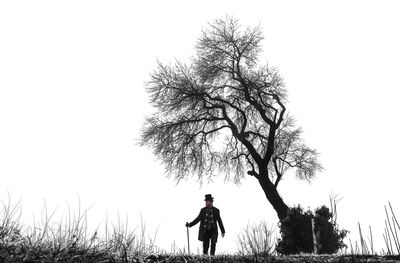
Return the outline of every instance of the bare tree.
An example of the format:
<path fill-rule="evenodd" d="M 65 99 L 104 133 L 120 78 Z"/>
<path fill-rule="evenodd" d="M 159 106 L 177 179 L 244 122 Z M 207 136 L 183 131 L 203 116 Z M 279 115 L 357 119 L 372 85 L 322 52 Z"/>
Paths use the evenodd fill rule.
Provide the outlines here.
<path fill-rule="evenodd" d="M 159 62 L 147 85 L 151 103 L 158 110 L 151 117 L 147 118 L 141 135 L 141 144 L 149 146 L 164 164 L 169 176 L 173 175 L 178 182 L 189 175 L 197 175 L 200 182 L 205 178 L 210 179 L 217 174 L 224 173 L 227 179 L 233 179 L 236 183 L 247 174 L 257 179 L 267 198 L 277 212 L 279 219 L 285 218 L 288 208 L 277 191 L 278 185 L 287 170 L 294 168 L 297 178 L 311 180 L 317 171 L 322 169 L 317 159 L 317 153 L 302 142 L 300 129 L 295 127 L 293 119 L 286 112 L 287 93 L 283 82 L 276 69 L 266 66 L 258 66 L 257 62 L 261 51 L 262 31 L 259 26 L 242 30 L 237 19 L 227 17 L 216 20 L 203 30 L 196 46 L 197 53 L 189 65 L 179 62 L 174 65 L 165 65 Z"/>

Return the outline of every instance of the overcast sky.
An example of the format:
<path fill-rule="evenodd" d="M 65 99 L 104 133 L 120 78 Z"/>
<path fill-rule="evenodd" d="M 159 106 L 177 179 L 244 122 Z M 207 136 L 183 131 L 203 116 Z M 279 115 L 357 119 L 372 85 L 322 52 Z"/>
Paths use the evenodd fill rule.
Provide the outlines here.
<path fill-rule="evenodd" d="M 204 205 L 204 195 L 210 193 L 215 197 L 214 205 L 220 209 L 227 233 L 225 239 L 219 239 L 217 251 L 235 252 L 237 233 L 248 224 L 264 220 L 276 226 L 277 217 L 254 178 L 245 178 L 240 186 L 223 182 L 223 178 L 216 178 L 214 183 L 199 186 L 195 178 L 177 184 L 171 179 L 165 178 L 163 168 L 150 150 L 136 145 L 145 116 L 152 112 L 144 86 L 158 60 L 168 64 L 176 59 L 187 62 L 194 53 L 194 46 L 202 28 L 215 18 L 233 14 L 245 26 L 261 25 L 265 36 L 263 54 L 259 62 L 278 68 L 285 81 L 290 101 L 288 109 L 303 129 L 305 142 L 319 151 L 324 170 L 311 184 L 289 176 L 281 182 L 279 190 L 285 202 L 291 206 L 299 204 L 312 209 L 324 204 L 329 206 L 329 194 L 333 192 L 343 198 L 338 205 L 338 224 L 351 232 L 352 241 L 356 239 L 358 221 L 367 230 L 368 225 L 372 225 L 375 243 L 381 243 L 385 217 L 384 206 L 390 200 L 400 217 L 398 153 L 400 146 L 399 102 L 400 88 L 399 72 L 400 65 L 399 4 L 395 1 L 204 1 L 0 1 L 0 198 L 7 201 L 7 190 L 14 201 L 22 200 L 23 219 L 27 221 L 39 215 L 45 199 L 50 210 L 58 208 L 60 215 L 67 213 L 67 203 L 75 207 L 79 195 L 83 208 L 89 208 L 89 219 L 93 227 L 105 222 L 107 212 L 110 220 L 117 219 L 118 210 L 124 219 L 127 214 L 132 229 L 139 225 L 141 215 L 151 235 L 159 226 L 156 244 L 168 251 L 174 240 L 180 249 L 186 245 L 185 222 L 193 220 Z M 192 251 L 198 249 L 197 226 L 190 230 Z"/>

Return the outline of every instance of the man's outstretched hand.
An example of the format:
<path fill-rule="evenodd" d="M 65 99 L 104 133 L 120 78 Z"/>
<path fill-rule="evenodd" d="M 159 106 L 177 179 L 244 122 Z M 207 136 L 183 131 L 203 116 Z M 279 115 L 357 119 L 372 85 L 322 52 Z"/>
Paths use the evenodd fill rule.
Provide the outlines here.
<path fill-rule="evenodd" d="M 186 222 L 185 226 L 188 227 L 190 226 L 188 222 Z"/>

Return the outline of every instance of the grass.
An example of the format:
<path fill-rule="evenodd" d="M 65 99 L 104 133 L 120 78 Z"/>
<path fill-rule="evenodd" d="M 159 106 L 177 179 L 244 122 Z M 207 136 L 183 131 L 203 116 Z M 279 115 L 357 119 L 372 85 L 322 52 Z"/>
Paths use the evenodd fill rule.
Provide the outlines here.
<path fill-rule="evenodd" d="M 388 206 L 384 206 L 386 218 L 385 221 L 385 226 L 383 235 L 383 239 L 385 244 L 385 248 L 383 248 L 380 252 L 381 255 L 394 256 L 400 255 L 400 242 L 399 238 L 400 230 L 400 225 L 394 212 L 391 204 L 389 201 Z M 364 235 L 362 228 L 360 223 L 358 223 L 359 233 L 359 242 L 355 241 L 354 244 L 350 239 L 350 253 L 354 255 L 376 255 L 377 253 L 374 247 L 374 241 L 372 233 L 372 229 L 369 225 L 369 231 L 368 235 Z"/>
<path fill-rule="evenodd" d="M 132 262 L 133 258 L 160 253 L 160 251 L 155 245 L 156 233 L 153 238 L 146 237 L 146 227 L 142 220 L 139 234 L 134 230 L 132 231 L 128 229 L 128 225 L 123 223 L 119 220 L 116 225 L 109 224 L 107 219 L 103 235 L 99 235 L 99 229 L 89 233 L 87 222 L 87 210 L 82 211 L 79 205 L 78 211 L 72 214 L 69 209 L 68 216 L 57 223 L 53 220 L 54 212 L 49 213 L 45 204 L 40 220 L 35 222 L 33 228 L 25 228 L 20 224 L 21 208 L 20 202 L 13 206 L 9 200 L 7 203 L 2 202 L 2 208 L 0 214 L 0 262 Z"/>
<path fill-rule="evenodd" d="M 78 211 L 72 212 L 68 208 L 68 215 L 60 220 L 54 220 L 55 212 L 49 213 L 45 204 L 40 220 L 35 221 L 33 227 L 24 227 L 20 222 L 22 210 L 20 201 L 14 205 L 9 201 L 1 203 L 0 216 L 0 262 L 121 262 L 141 262 L 145 263 L 158 262 L 180 262 L 184 263 L 217 261 L 221 263 L 230 262 L 328 262 L 399 262 L 400 246 L 398 235 L 400 231 L 400 226 L 392 207 L 390 203 L 385 207 L 386 217 L 383 237 L 387 248 L 381 252 L 381 256 L 377 256 L 374 247 L 371 227 L 369 227 L 369 235 L 365 236 L 362 231 L 361 224 L 359 224 L 359 242 L 350 243 L 351 249 L 350 254 L 324 255 L 303 255 L 283 256 L 277 255 L 275 250 L 276 238 L 272 229 L 264 222 L 253 225 L 248 225 L 238 237 L 238 252 L 234 255 L 220 255 L 212 258 L 195 255 L 186 255 L 185 251 L 179 250 L 174 246 L 170 253 L 160 249 L 155 244 L 157 230 L 153 237 L 146 235 L 146 226 L 141 219 L 140 227 L 130 231 L 127 224 L 118 220 L 117 224 L 110 224 L 107 220 L 101 232 L 99 228 L 89 232 L 87 216 L 89 210 L 82 210 L 79 204 Z"/>

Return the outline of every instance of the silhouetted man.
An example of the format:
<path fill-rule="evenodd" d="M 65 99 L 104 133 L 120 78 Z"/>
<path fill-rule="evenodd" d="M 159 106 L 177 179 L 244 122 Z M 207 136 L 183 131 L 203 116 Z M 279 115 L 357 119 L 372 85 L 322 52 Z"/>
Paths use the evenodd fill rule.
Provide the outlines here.
<path fill-rule="evenodd" d="M 214 256 L 215 252 L 218 235 L 217 221 L 221 231 L 223 238 L 225 234 L 225 230 L 220 216 L 220 210 L 213 206 L 213 198 L 210 193 L 205 196 L 206 207 L 202 208 L 197 218 L 190 223 L 186 222 L 185 227 L 191 227 L 195 225 L 200 222 L 199 232 L 198 236 L 198 240 L 203 242 L 203 253 L 207 255 L 211 240 L 211 249 L 210 254 Z"/>

